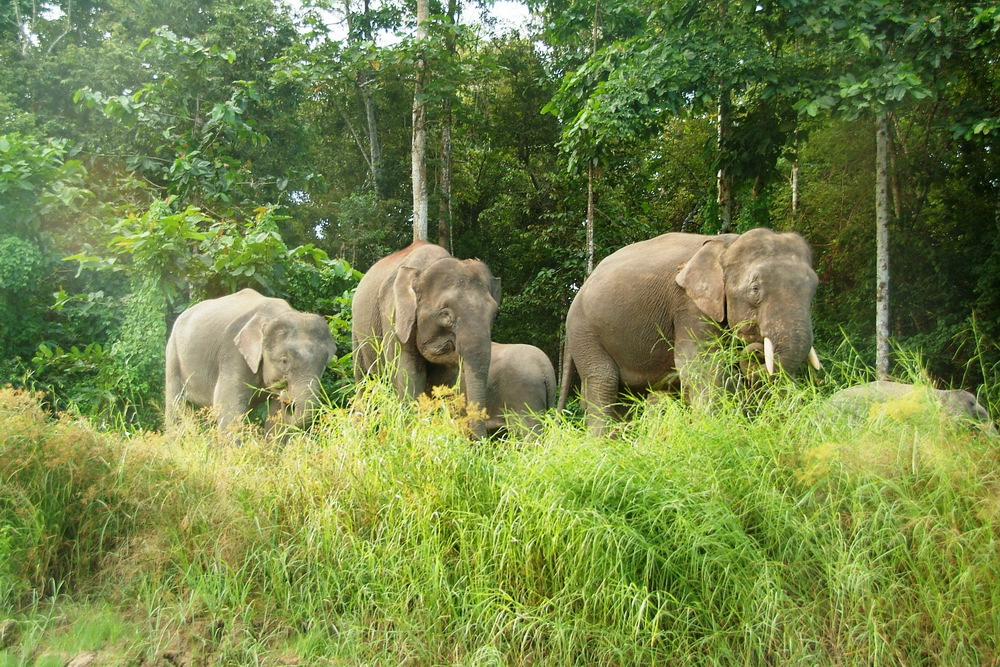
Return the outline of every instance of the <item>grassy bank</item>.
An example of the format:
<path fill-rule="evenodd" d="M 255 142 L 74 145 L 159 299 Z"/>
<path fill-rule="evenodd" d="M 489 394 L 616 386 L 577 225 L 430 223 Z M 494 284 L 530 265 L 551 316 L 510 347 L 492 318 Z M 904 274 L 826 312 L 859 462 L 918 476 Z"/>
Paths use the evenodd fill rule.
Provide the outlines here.
<path fill-rule="evenodd" d="M 926 406 L 899 405 L 854 423 L 824 414 L 811 390 L 782 391 L 751 421 L 735 405 L 702 415 L 667 399 L 648 406 L 614 439 L 591 439 L 578 421 L 550 417 L 538 441 L 468 442 L 448 396 L 405 410 L 376 386 L 360 415 L 335 410 L 323 414 L 311 433 L 278 448 L 245 436 L 242 447 L 193 425 L 179 436 L 98 434 L 85 422 L 49 418 L 30 395 L 0 389 L 0 611 L 9 618 L 0 629 L 0 665 L 55 660 L 86 650 L 102 659 L 151 664 L 296 664 L 333 663 L 496 664 L 921 663 L 995 664 L 1000 658 L 999 486 L 997 438 L 941 417 Z"/>

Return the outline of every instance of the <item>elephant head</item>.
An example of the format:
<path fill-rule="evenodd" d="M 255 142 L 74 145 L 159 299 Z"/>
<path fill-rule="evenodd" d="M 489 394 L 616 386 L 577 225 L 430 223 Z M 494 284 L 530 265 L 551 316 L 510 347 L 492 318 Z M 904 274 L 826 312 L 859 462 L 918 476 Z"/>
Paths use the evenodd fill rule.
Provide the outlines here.
<path fill-rule="evenodd" d="M 977 399 L 975 395 L 965 390 L 938 390 L 938 394 L 943 405 L 951 414 L 966 416 L 974 422 L 986 425 L 990 432 L 996 432 L 988 411 Z"/>
<path fill-rule="evenodd" d="M 277 406 L 273 407 L 268 425 L 269 430 L 279 423 L 300 428 L 309 422 L 318 403 L 321 374 L 337 351 L 326 321 L 322 316 L 294 311 L 289 311 L 271 316 L 258 312 L 244 325 L 235 338 L 236 346 L 250 368 L 261 380 L 262 386 L 273 390 L 281 387 Z"/>
<path fill-rule="evenodd" d="M 721 235 L 708 240 L 678 272 L 676 280 L 698 308 L 715 321 L 729 324 L 747 344 L 762 346 L 767 371 L 773 374 L 776 364 L 789 373 L 794 373 L 807 359 L 815 369 L 821 366 L 812 344 L 811 304 L 819 281 L 811 265 L 812 255 L 810 247 L 798 234 L 778 233 L 760 227 L 739 235 L 733 234 Z"/>
<path fill-rule="evenodd" d="M 494 277 L 485 263 L 477 260 L 460 260 L 450 256 L 440 258 L 421 268 L 402 266 L 397 273 L 393 285 L 395 304 L 395 334 L 404 348 L 410 346 L 429 364 L 427 386 L 460 382 L 460 388 L 469 404 L 485 405 L 487 382 L 491 353 L 491 327 L 497 313 L 501 297 L 500 281 Z M 485 435 L 485 426 L 477 420 L 471 426 L 475 436 Z"/>

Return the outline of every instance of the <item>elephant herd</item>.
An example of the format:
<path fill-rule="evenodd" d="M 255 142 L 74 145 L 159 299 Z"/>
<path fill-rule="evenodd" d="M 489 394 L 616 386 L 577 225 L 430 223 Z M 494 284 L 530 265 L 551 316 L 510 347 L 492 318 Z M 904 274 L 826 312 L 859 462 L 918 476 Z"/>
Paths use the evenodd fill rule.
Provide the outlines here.
<path fill-rule="evenodd" d="M 559 408 L 563 409 L 577 380 L 590 432 L 601 436 L 621 414 L 622 395 L 667 389 L 679 392 L 689 405 L 706 401 L 712 389 L 738 386 L 741 370 L 715 362 L 711 343 L 724 333 L 739 338 L 769 374 L 780 368 L 792 375 L 806 363 L 821 368 L 812 342 L 811 305 L 818 281 L 810 247 L 800 235 L 759 228 L 740 234 L 706 235 L 670 233 L 624 247 L 603 260 L 579 289 L 568 311 Z M 372 374 L 390 374 L 398 397 L 411 400 L 439 385 L 458 385 L 468 403 L 484 407 L 486 419 L 469 419 L 473 436 L 481 438 L 506 426 L 538 428 L 537 415 L 556 403 L 555 369 L 545 353 L 531 345 L 492 343 L 491 330 L 501 299 L 500 282 L 482 260 L 458 260 L 440 246 L 421 241 L 377 261 L 360 280 L 352 304 L 352 343 L 355 381 Z M 214 409 L 220 428 L 241 418 L 267 400 L 266 433 L 288 426 L 307 426 L 319 399 L 320 376 L 337 351 L 324 317 L 296 311 L 286 302 L 246 289 L 234 294 L 198 303 L 182 313 L 173 326 L 166 348 L 166 423 L 172 426 L 185 402 Z M 989 421 L 988 413 L 970 395 L 940 401 L 946 410 Z M 831 405 L 844 407 L 880 394 L 857 386 Z"/>

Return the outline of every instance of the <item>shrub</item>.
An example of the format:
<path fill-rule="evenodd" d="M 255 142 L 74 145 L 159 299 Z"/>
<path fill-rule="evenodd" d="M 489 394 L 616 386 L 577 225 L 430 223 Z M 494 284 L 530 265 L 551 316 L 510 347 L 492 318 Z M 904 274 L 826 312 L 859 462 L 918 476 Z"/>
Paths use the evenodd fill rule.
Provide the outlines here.
<path fill-rule="evenodd" d="M 2 585 L 23 595 L 53 588 L 148 612 L 158 628 L 192 634 L 207 661 L 283 655 L 355 663 L 504 663 L 677 664 L 833 662 L 989 663 L 997 660 L 994 594 L 1000 585 L 996 439 L 934 415 L 914 421 L 879 417 L 856 424 L 827 415 L 815 391 L 777 382 L 751 420 L 738 401 L 721 402 L 711 411 L 692 410 L 669 398 L 636 406 L 636 419 L 620 428 L 615 439 L 589 437 L 581 425 L 550 414 L 537 441 L 469 442 L 463 428 L 463 405 L 447 392 L 406 405 L 399 402 L 387 379 L 368 381 L 352 412 L 336 409 L 321 414 L 312 430 L 277 448 L 246 434 L 239 448 L 192 428 L 179 435 L 96 436 L 78 421 L 46 419 L 34 399 L 20 392 L 0 393 L 0 487 L 7 512 L 0 545 L 9 552 Z"/>

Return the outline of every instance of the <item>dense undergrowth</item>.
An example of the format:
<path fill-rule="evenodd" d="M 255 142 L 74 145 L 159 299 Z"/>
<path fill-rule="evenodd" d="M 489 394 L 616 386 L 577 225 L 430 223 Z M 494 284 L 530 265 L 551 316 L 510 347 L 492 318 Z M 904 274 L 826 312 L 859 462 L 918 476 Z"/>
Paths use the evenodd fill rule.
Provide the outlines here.
<path fill-rule="evenodd" d="M 375 384 L 356 411 L 329 410 L 307 434 L 280 446 L 188 425 L 181 434 L 106 434 L 73 417 L 52 418 L 31 393 L 0 389 L 0 613 L 0 664 L 54 663 L 85 647 L 112 664 L 402 663 L 427 664 L 780 664 L 810 662 L 853 664 L 994 664 L 1000 659 L 999 450 L 997 436 L 942 417 L 931 406 L 902 404 L 855 423 L 827 415 L 812 389 L 778 390 L 751 420 L 735 404 L 704 415 L 667 399 L 638 408 L 637 418 L 608 440 L 589 437 L 578 420 L 549 416 L 538 440 L 468 441 L 450 395 L 404 408 Z M 86 641 L 67 639 L 68 628 L 90 628 Z"/>

